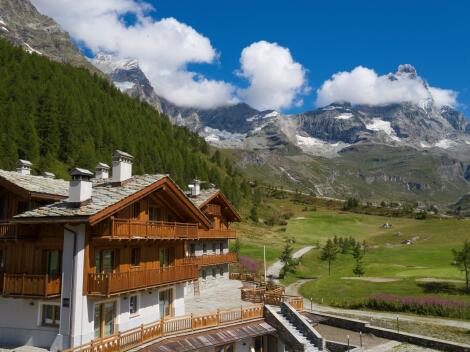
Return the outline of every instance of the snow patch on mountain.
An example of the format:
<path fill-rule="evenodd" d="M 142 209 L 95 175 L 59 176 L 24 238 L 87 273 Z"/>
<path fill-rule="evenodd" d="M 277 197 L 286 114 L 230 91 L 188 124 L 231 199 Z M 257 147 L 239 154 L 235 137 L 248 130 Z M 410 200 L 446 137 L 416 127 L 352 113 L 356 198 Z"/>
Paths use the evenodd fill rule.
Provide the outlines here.
<path fill-rule="evenodd" d="M 33 48 L 27 43 L 24 42 L 24 44 L 26 47 L 26 51 L 31 54 L 34 53 L 39 54 L 37 55 L 41 55 L 43 54 L 39 51 Z"/>
<path fill-rule="evenodd" d="M 2 26 L 0 26 L 0 30 L 1 29 L 4 31 L 9 32 L 9 31 L 6 27 Z"/>
<path fill-rule="evenodd" d="M 253 122 L 258 120 L 262 120 L 271 118 L 275 118 L 281 115 L 280 114 L 280 113 L 276 111 L 271 111 L 273 112 L 264 113 L 260 113 L 255 115 L 251 117 L 246 119 L 247 122 Z"/>
<path fill-rule="evenodd" d="M 334 117 L 335 119 L 340 120 L 348 120 L 352 118 L 353 116 L 353 114 L 351 113 L 344 113 Z"/>
<path fill-rule="evenodd" d="M 381 131 L 387 134 L 391 139 L 395 141 L 399 141 L 400 140 L 396 135 L 395 131 L 392 127 L 390 121 L 386 121 L 378 118 L 374 118 L 370 123 L 366 124 L 367 129 L 372 131 L 379 132 Z"/>
<path fill-rule="evenodd" d="M 216 146 L 226 148 L 238 148 L 242 147 L 244 139 L 246 138 L 246 134 L 238 133 L 232 133 L 224 130 L 220 130 L 215 128 L 212 128 L 207 126 L 198 132 L 208 143 Z"/>
<path fill-rule="evenodd" d="M 95 58 L 91 60 L 93 64 L 105 74 L 109 74 L 119 69 L 126 70 L 130 70 L 139 68 L 138 60 L 132 59 L 117 59 L 110 55 L 100 53 L 95 56 Z"/>
<path fill-rule="evenodd" d="M 447 139 L 442 139 L 435 143 L 434 144 L 433 146 L 443 149 L 447 149 L 452 148 L 455 144 L 456 143 L 451 140 Z"/>
<path fill-rule="evenodd" d="M 298 146 L 306 153 L 314 155 L 334 156 L 341 150 L 350 145 L 346 143 L 342 142 L 331 143 L 314 137 L 304 136 L 297 134 L 295 137 Z"/>

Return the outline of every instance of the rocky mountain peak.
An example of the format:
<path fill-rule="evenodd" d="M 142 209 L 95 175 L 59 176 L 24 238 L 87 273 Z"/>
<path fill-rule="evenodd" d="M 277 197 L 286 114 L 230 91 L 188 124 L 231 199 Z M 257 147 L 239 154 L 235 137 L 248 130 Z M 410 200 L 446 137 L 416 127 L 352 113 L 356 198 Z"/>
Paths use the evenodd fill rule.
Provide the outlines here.
<path fill-rule="evenodd" d="M 418 77 L 415 67 L 410 64 L 401 64 L 400 66 L 399 64 L 396 74 L 398 76 L 405 76 L 411 79 L 414 79 Z"/>

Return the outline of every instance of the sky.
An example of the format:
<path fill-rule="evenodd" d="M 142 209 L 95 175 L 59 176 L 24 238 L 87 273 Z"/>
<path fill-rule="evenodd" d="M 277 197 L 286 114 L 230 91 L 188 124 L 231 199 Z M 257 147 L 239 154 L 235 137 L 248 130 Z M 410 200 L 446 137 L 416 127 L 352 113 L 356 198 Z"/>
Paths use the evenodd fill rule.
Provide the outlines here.
<path fill-rule="evenodd" d="M 395 1 L 331 1 L 295 0 L 288 1 L 242 0 L 233 1 L 185 0 L 31 0 L 40 11 L 52 17 L 67 30 L 88 56 L 104 51 L 118 58 L 136 58 L 158 94 L 180 105 L 207 108 L 239 102 L 245 102 L 261 110 L 276 109 L 288 113 L 310 110 L 337 101 L 375 105 L 406 101 L 418 102 L 431 98 L 437 106 L 450 105 L 470 116 L 470 22 L 467 18 L 470 13 L 470 2 L 462 0 Z M 411 64 L 417 69 L 418 78 L 409 73 L 395 76 L 393 81 L 386 74 L 396 71 L 399 64 Z"/>

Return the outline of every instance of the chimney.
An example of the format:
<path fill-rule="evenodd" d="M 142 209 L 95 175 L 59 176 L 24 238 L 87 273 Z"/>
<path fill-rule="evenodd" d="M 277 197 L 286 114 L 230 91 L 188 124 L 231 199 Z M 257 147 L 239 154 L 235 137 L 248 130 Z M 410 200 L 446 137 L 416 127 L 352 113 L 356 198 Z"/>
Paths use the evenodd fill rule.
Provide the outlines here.
<path fill-rule="evenodd" d="M 50 172 L 44 171 L 42 174 L 43 177 L 46 178 L 53 179 L 55 178 L 55 174 Z"/>
<path fill-rule="evenodd" d="M 132 164 L 133 156 L 125 152 L 119 150 L 115 150 L 113 154 L 112 171 L 112 181 L 115 183 L 121 183 L 126 181 L 132 177 Z"/>
<path fill-rule="evenodd" d="M 105 180 L 109 178 L 109 172 L 110 166 L 104 163 L 100 163 L 102 162 L 98 163 L 95 169 L 95 178 L 101 180 Z"/>
<path fill-rule="evenodd" d="M 17 167 L 16 170 L 19 174 L 24 175 L 29 175 L 31 174 L 32 164 L 30 161 L 19 159 L 17 163 Z"/>
<path fill-rule="evenodd" d="M 70 172 L 71 180 L 69 186 L 69 195 L 68 202 L 72 205 L 76 206 L 80 206 L 86 203 L 91 199 L 92 193 L 92 185 L 91 178 L 94 176 L 93 173 L 88 170 L 79 168 L 75 168 Z"/>
<path fill-rule="evenodd" d="M 190 195 L 193 197 L 195 197 L 199 196 L 200 192 L 200 184 L 201 184 L 200 180 L 196 179 L 192 180 L 188 187 L 189 187 L 190 191 Z"/>

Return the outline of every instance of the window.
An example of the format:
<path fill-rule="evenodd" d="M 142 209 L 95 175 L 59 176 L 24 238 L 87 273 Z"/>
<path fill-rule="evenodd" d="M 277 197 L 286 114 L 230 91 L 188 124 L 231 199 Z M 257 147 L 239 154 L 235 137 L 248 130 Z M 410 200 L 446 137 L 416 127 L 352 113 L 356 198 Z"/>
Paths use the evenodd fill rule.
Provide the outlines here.
<path fill-rule="evenodd" d="M 58 277 L 60 274 L 60 268 L 61 254 L 59 250 L 47 250 L 45 251 L 46 263 L 46 270 L 47 274 L 51 277 Z"/>
<path fill-rule="evenodd" d="M 140 248 L 136 247 L 132 247 L 134 248 L 131 248 L 131 266 L 139 266 L 140 264 Z"/>
<path fill-rule="evenodd" d="M 207 279 L 206 278 L 207 274 L 206 276 L 206 271 L 207 270 L 203 269 L 201 275 L 203 279 Z"/>
<path fill-rule="evenodd" d="M 7 197 L 5 196 L 1 196 L 0 199 L 0 220 L 5 220 L 7 217 L 7 208 L 8 210 L 7 201 Z"/>
<path fill-rule="evenodd" d="M 216 267 L 213 267 L 212 270 L 212 275 L 215 279 L 216 278 L 217 272 Z"/>
<path fill-rule="evenodd" d="M 235 352 L 235 345 L 236 344 L 232 343 L 227 345 L 217 347 L 216 350 L 216 352 Z"/>
<path fill-rule="evenodd" d="M 149 209 L 149 220 L 152 221 L 159 221 L 163 220 L 162 211 L 162 209 L 157 207 L 151 206 Z"/>
<path fill-rule="evenodd" d="M 224 248 L 224 244 L 222 241 L 219 245 L 219 250 L 222 255 Z"/>
<path fill-rule="evenodd" d="M 264 350 L 263 336 L 258 336 L 253 339 L 254 350 L 253 348 L 252 351 L 257 352 L 263 352 Z"/>
<path fill-rule="evenodd" d="M 191 256 L 194 256 L 196 253 L 196 245 L 193 243 L 190 244 L 190 249 L 189 251 Z"/>
<path fill-rule="evenodd" d="M 0 272 L 3 272 L 5 269 L 5 252 L 3 248 L 0 248 Z"/>
<path fill-rule="evenodd" d="M 217 249 L 217 247 L 216 243 L 213 243 L 212 246 L 212 250 L 213 254 L 215 254 Z"/>
<path fill-rule="evenodd" d="M 173 264 L 174 252 L 174 247 L 163 247 L 159 249 L 159 255 L 160 267 L 167 267 L 172 265 Z"/>
<path fill-rule="evenodd" d="M 107 303 L 95 304 L 94 311 L 94 334 L 95 338 L 97 338 L 109 336 L 115 334 L 115 324 L 116 306 L 116 302 L 105 302 Z"/>
<path fill-rule="evenodd" d="M 132 214 L 133 218 L 138 219 L 140 216 L 141 210 L 140 203 L 138 202 L 136 203 L 134 203 L 132 207 Z"/>
<path fill-rule="evenodd" d="M 224 267 L 223 266 L 219 266 L 219 272 L 220 276 L 223 276 L 224 274 Z"/>
<path fill-rule="evenodd" d="M 115 265 L 115 255 L 114 250 L 110 249 L 106 249 L 106 250 L 97 251 L 95 254 L 95 259 L 96 273 L 111 273 L 114 271 Z"/>
<path fill-rule="evenodd" d="M 59 326 L 60 320 L 60 306 L 58 305 L 53 305 L 45 304 L 43 305 L 42 306 L 42 325 L 45 326 Z"/>
<path fill-rule="evenodd" d="M 133 315 L 137 315 L 139 310 L 139 296 L 137 295 L 133 295 L 129 297 L 129 312 L 131 316 Z"/>
<path fill-rule="evenodd" d="M 206 254 L 207 252 L 207 245 L 204 241 L 203 246 L 203 254 Z"/>
<path fill-rule="evenodd" d="M 159 292 L 159 305 L 160 317 L 163 318 L 172 317 L 173 315 L 173 306 L 172 302 L 173 298 L 173 290 L 171 289 L 166 289 L 168 290 L 163 290 Z"/>

